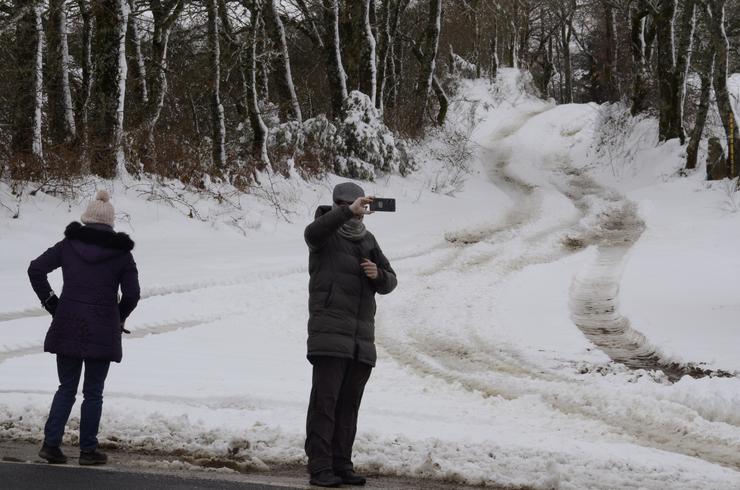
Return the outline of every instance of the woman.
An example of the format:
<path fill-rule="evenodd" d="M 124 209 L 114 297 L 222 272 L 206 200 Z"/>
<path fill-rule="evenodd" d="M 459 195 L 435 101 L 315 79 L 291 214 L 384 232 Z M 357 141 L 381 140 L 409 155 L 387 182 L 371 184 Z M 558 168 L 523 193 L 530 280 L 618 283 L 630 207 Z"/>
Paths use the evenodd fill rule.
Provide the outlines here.
<path fill-rule="evenodd" d="M 81 217 L 82 224 L 73 221 L 65 230 L 65 238 L 31 262 L 28 272 L 33 289 L 53 319 L 44 341 L 44 351 L 56 354 L 59 387 L 54 397 L 44 431 L 44 442 L 39 456 L 51 463 L 59 464 L 66 463 L 67 458 L 60 449 L 65 427 L 75 400 L 83 365 L 85 369 L 80 426 L 80 465 L 106 464 L 107 455 L 97 450 L 97 434 L 101 416 L 104 384 L 111 361 L 120 362 L 122 357 L 121 336 L 125 320 L 137 305 L 140 295 L 137 269 L 131 251 L 135 245 L 127 234 L 114 232 L 114 210 L 106 191 L 100 191 Z M 60 298 L 56 296 L 47 279 L 48 273 L 62 267 L 63 288 Z M 119 286 L 121 291 L 120 303 L 118 299 Z"/>

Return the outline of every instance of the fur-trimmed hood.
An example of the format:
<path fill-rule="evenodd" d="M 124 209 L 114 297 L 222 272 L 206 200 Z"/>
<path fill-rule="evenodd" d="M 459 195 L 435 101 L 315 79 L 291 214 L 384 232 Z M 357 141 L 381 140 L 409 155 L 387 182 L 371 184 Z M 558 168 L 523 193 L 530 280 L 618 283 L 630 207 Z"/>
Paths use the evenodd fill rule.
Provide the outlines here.
<path fill-rule="evenodd" d="M 97 229 L 89 226 L 85 226 L 78 222 L 72 222 L 65 229 L 64 235 L 71 243 L 76 252 L 84 259 L 90 262 L 98 262 L 125 253 L 132 251 L 134 247 L 134 242 L 126 233 Z"/>

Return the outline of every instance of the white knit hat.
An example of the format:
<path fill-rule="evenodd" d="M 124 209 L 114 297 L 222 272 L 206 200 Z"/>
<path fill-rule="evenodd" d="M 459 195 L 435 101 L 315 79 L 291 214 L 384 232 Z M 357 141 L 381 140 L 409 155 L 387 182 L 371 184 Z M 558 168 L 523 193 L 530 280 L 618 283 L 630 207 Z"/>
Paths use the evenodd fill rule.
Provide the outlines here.
<path fill-rule="evenodd" d="M 97 194 L 95 200 L 90 202 L 86 210 L 81 217 L 81 221 L 85 224 L 104 224 L 112 227 L 114 226 L 115 214 L 113 206 L 109 201 L 110 197 L 107 191 L 101 189 Z"/>

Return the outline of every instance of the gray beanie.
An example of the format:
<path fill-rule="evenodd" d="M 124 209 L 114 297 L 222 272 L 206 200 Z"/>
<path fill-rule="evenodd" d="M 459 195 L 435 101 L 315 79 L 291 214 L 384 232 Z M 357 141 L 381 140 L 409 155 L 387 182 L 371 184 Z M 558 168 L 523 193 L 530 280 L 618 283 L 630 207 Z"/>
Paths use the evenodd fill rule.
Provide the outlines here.
<path fill-rule="evenodd" d="M 99 190 L 94 201 L 90 202 L 86 210 L 81 217 L 81 221 L 85 224 L 104 224 L 113 227 L 115 218 L 114 208 L 110 202 L 110 197 L 107 191 L 103 190 Z"/>
<path fill-rule="evenodd" d="M 344 202 L 353 203 L 357 198 L 365 196 L 364 190 L 357 184 L 350 182 L 344 182 L 335 186 L 333 192 L 333 202 L 335 203 Z"/>

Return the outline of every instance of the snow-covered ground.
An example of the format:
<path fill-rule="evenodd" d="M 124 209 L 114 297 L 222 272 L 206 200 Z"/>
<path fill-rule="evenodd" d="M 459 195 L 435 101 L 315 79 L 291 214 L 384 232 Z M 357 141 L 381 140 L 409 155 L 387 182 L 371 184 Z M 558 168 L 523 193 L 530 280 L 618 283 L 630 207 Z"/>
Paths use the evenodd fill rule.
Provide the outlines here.
<path fill-rule="evenodd" d="M 682 148 L 670 144 L 654 147 L 649 119 L 628 127 L 625 145 L 608 151 L 595 151 L 605 108 L 591 104 L 557 106 L 526 94 L 518 72 L 504 69 L 495 89 L 484 83 L 468 83 L 452 112 L 460 127 L 470 124 L 476 155 L 464 187 L 452 196 L 428 192 L 447 172 L 433 161 L 409 178 L 389 177 L 364 186 L 370 194 L 398 198 L 398 214 L 374 214 L 367 221 L 399 275 L 399 289 L 379 302 L 377 320 L 378 364 L 368 385 L 361 413 L 355 460 L 361 470 L 462 481 L 539 488 L 740 489 L 740 381 L 734 378 L 684 378 L 672 384 L 665 376 L 614 364 L 609 357 L 703 363 L 705 368 L 740 372 L 738 314 L 740 214 L 720 184 L 709 187 L 698 174 L 678 179 Z M 279 181 L 274 184 L 288 211 L 288 222 L 263 198 L 242 196 L 240 210 L 181 193 L 207 221 L 194 220 L 163 202 L 142 199 L 147 186 L 130 181 L 115 181 L 113 199 L 121 219 L 118 228 L 132 234 L 145 297 L 126 326 L 134 333 L 124 341 L 124 361 L 110 370 L 100 439 L 122 446 L 235 458 L 255 466 L 302 462 L 305 413 L 310 387 L 310 367 L 305 358 L 307 279 L 307 251 L 301 235 L 317 204 L 327 202 L 336 177 L 324 182 Z M 78 218 L 85 202 L 69 204 L 40 193 L 22 204 L 19 220 L 0 214 L 0 437 L 39 437 L 57 379 L 51 356 L 39 352 L 49 320 L 38 307 L 25 275 L 28 261 L 60 238 L 67 222 Z M 434 142 L 419 150 L 421 160 L 434 155 Z M 8 205 L 8 189 L 2 188 L 0 200 Z"/>

